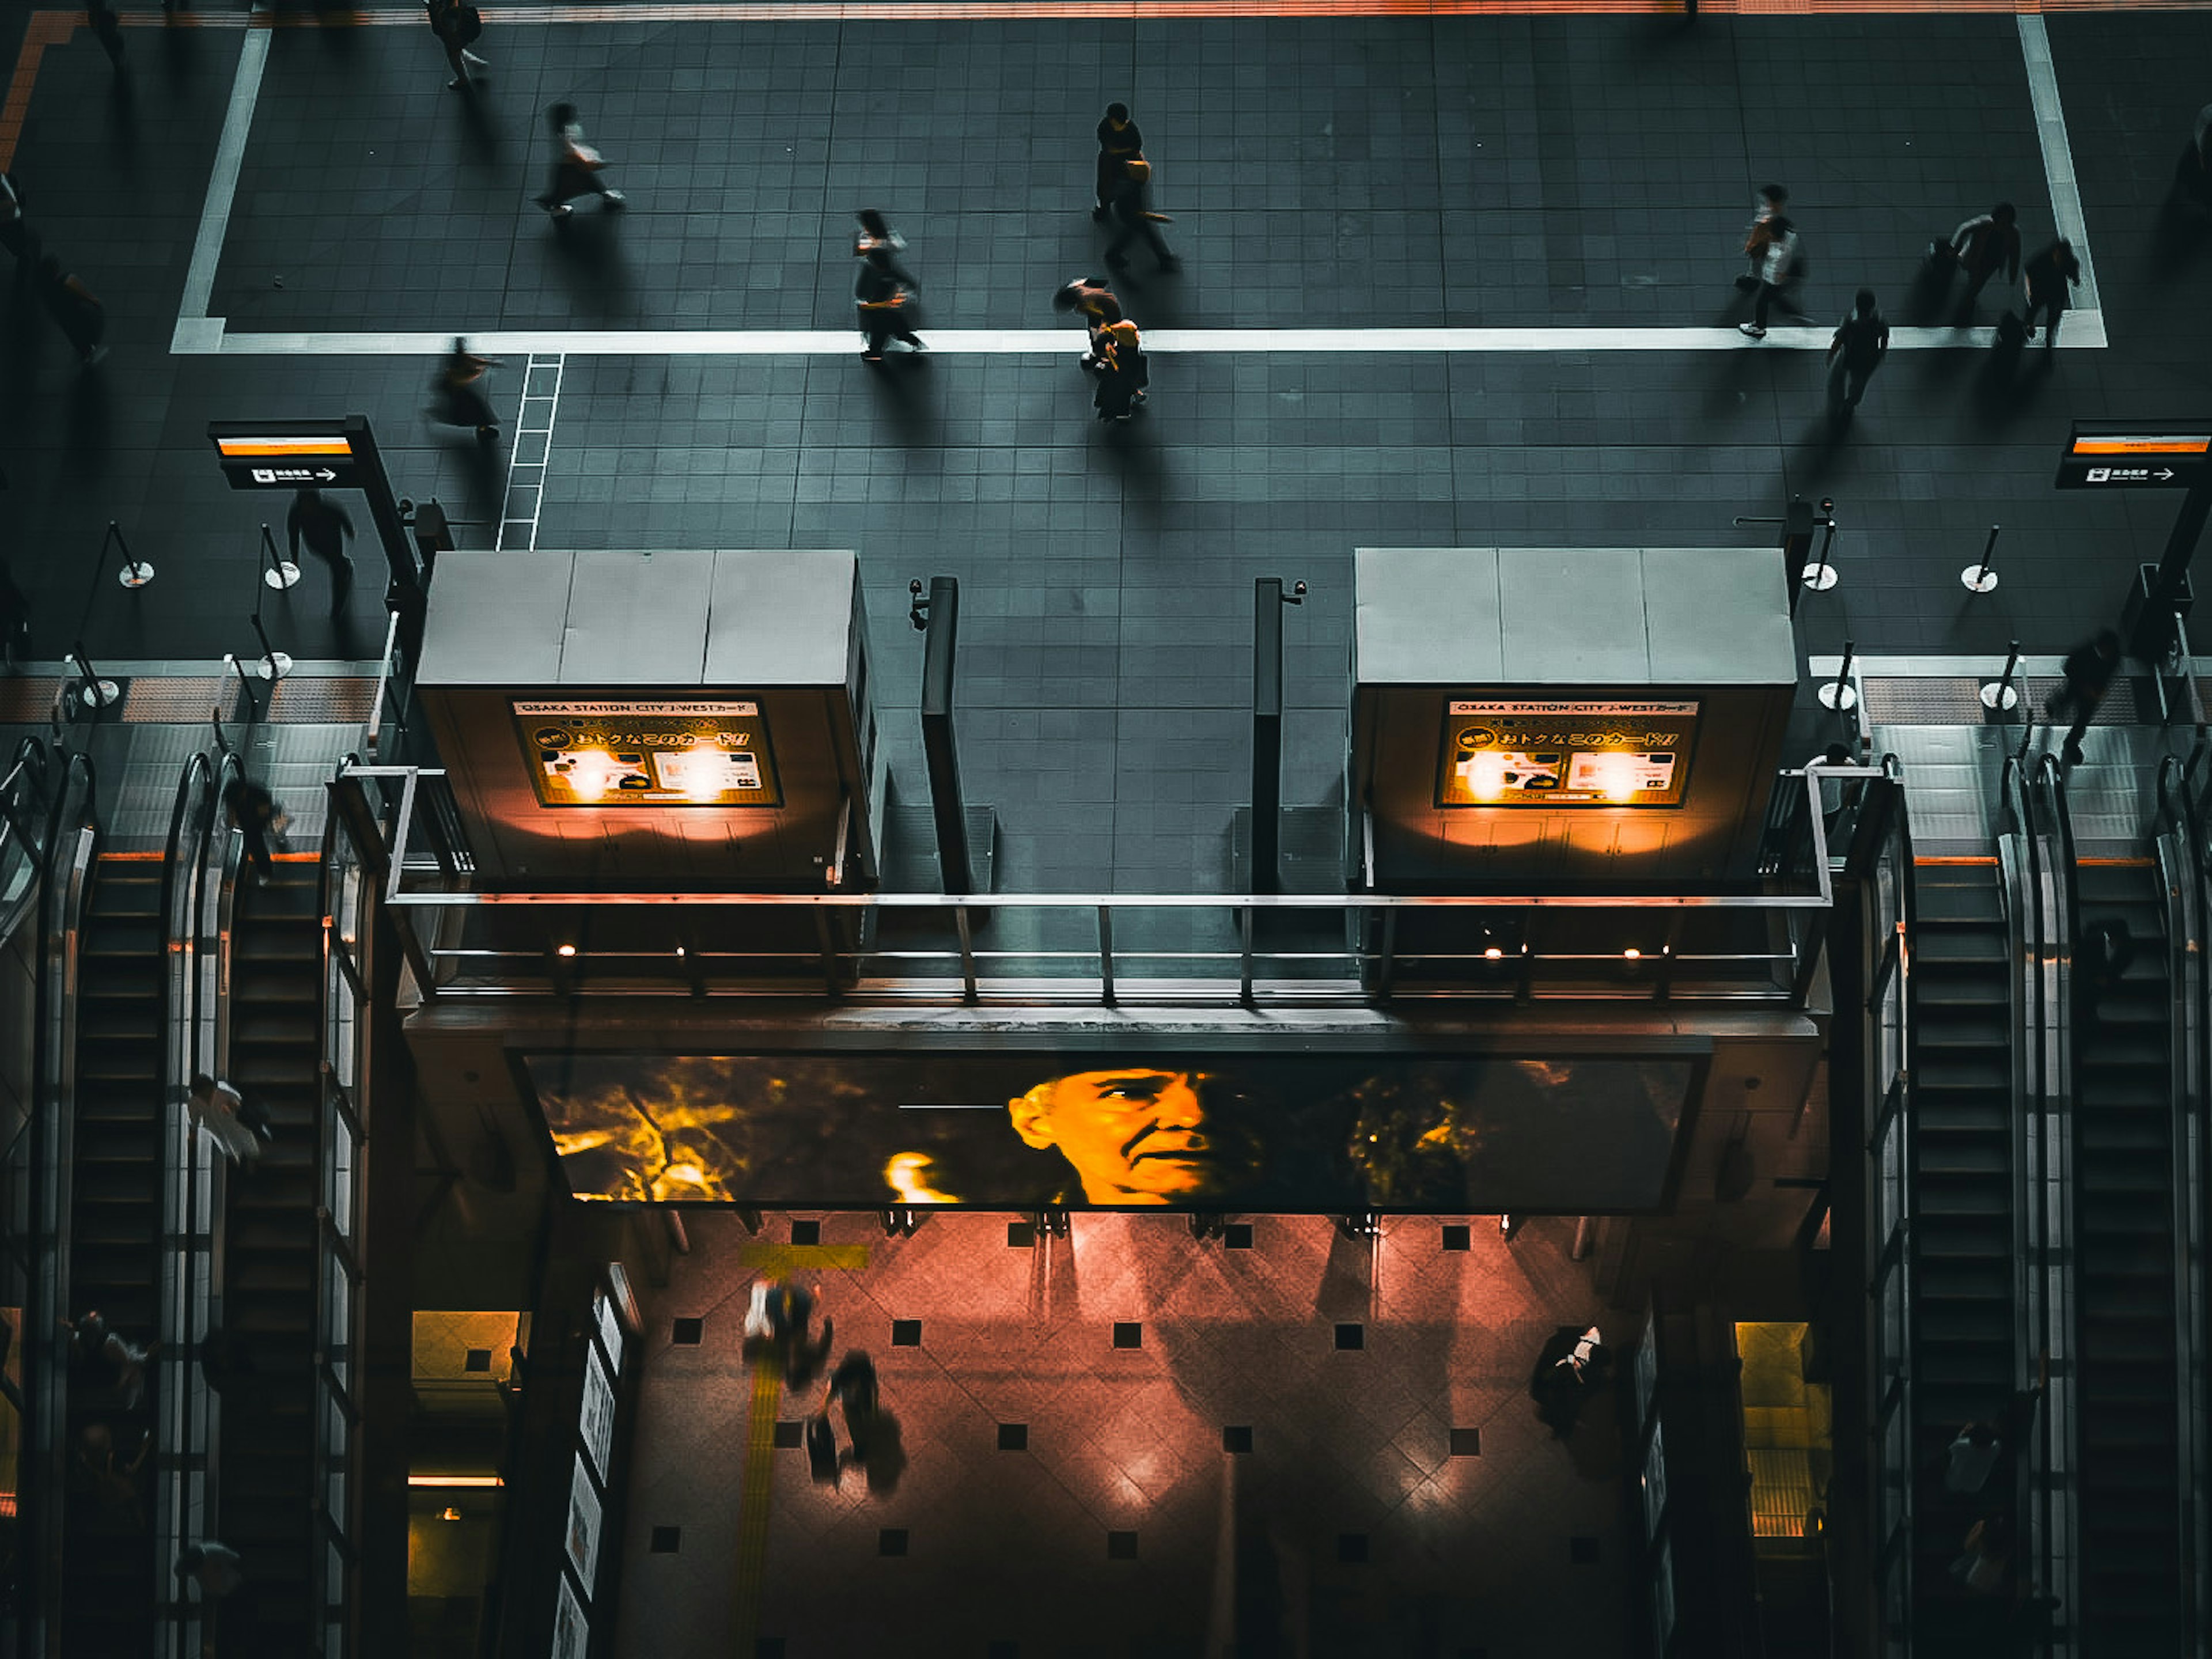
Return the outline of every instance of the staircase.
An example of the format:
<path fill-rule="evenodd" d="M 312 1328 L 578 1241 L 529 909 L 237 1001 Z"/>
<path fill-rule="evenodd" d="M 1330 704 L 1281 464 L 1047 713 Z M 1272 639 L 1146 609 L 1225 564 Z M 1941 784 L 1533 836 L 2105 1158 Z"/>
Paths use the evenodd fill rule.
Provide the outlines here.
<path fill-rule="evenodd" d="M 125 1338 L 144 1346 L 156 1328 L 161 1219 L 160 1166 L 165 1105 L 163 864 L 158 860 L 106 854 L 96 860 L 83 925 L 76 987 L 76 1042 L 69 1259 L 70 1316 L 97 1310 Z M 72 1356 L 67 1419 L 70 1464 L 64 1510 L 64 1581 L 58 1615 L 64 1653 L 143 1653 L 155 1621 L 156 1566 L 144 1516 L 153 1482 L 150 1466 L 131 1477 L 99 1474 L 77 1454 L 87 1430 L 100 1425 L 112 1436 L 119 1462 L 129 1463 L 154 1421 L 150 1398 L 132 1411 L 109 1382 L 107 1367 Z"/>
<path fill-rule="evenodd" d="M 1914 1273 L 1912 1304 L 1913 1462 L 1918 1469 L 1942 1465 L 1948 1441 L 1971 1419 L 2001 1419 L 2016 1376 L 2014 1199 L 2011 1154 L 2014 1113 L 2011 968 L 1998 866 L 1992 860 L 1966 863 L 1917 861 L 1913 870 L 1916 939 L 1912 1032 L 1914 1210 L 1911 1218 Z M 1970 1641 L 1948 1569 L 1974 1512 L 2002 1504 L 2011 1487 L 2007 1462 L 2000 1464 L 1980 1498 L 1947 1497 L 1936 1480 L 1930 1501 L 1944 1512 L 1916 1529 L 1917 1629 L 1931 1643 Z"/>
<path fill-rule="evenodd" d="M 2074 1034 L 2076 1269 L 2082 1655 L 2087 1659 L 2165 1659 L 2181 1651 L 2181 1565 L 2176 1530 L 2179 1504 L 2172 1133 L 2171 995 L 2164 892 L 2150 860 L 2081 860 L 2075 868 L 2081 939 L 2077 939 Z M 2135 945 L 2132 962 L 2117 986 L 2099 997 L 2084 981 L 2082 940 L 2106 921 L 2125 922 Z"/>
<path fill-rule="evenodd" d="M 234 1174 L 227 1225 L 222 1322 L 252 1349 L 258 1384 L 240 1411 L 227 1399 L 221 1440 L 218 1536 L 240 1552 L 255 1590 L 250 1626 L 239 1620 L 220 1632 L 225 1653 L 267 1659 L 310 1651 L 313 1480 L 313 1401 L 317 1282 L 317 1139 L 320 1088 L 322 950 L 317 862 L 279 860 L 266 887 L 241 874 L 232 954 L 228 1073 L 245 1101 L 267 1112 L 274 1139 L 254 1169 Z"/>

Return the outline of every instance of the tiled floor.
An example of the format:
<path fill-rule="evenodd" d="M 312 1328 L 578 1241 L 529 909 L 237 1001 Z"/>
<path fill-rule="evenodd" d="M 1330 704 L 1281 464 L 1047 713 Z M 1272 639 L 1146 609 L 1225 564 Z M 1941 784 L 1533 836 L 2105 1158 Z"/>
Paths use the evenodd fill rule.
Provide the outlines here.
<path fill-rule="evenodd" d="M 884 1241 L 870 1217 L 828 1217 L 822 1243 L 868 1247 L 859 1270 L 811 1268 L 778 1217 L 752 1242 L 732 1217 L 700 1214 L 667 1290 L 651 1294 L 623 1567 L 623 1651 L 752 1652 L 747 1635 L 793 1659 L 896 1650 L 921 1659 L 981 1659 L 1008 1641 L 1024 1656 L 1217 1656 L 1238 1639 L 1255 1651 L 1340 1656 L 1534 1656 L 1549 1650 L 1559 1608 L 1576 1607 L 1583 1630 L 1626 1632 L 1635 1535 L 1625 1516 L 1610 1386 L 1596 1391 L 1565 1441 L 1536 1421 L 1529 1376 L 1546 1340 L 1594 1315 L 1589 1265 L 1568 1261 L 1571 1220 L 1532 1220 L 1510 1248 L 1479 1218 L 1466 1250 L 1445 1250 L 1439 1221 L 1393 1217 L 1371 1254 L 1319 1218 L 1257 1218 L 1247 1249 L 1193 1241 L 1182 1218 L 1077 1214 L 1070 1238 L 1009 1248 L 1005 1217 L 939 1213 L 910 1239 Z M 797 1445 L 770 1452 L 764 1585 L 756 1608 L 732 1591 L 752 1380 L 738 1350 L 749 1282 L 789 1263 L 836 1323 L 833 1358 L 856 1347 L 872 1356 L 904 1455 L 903 1471 L 848 1472 L 836 1489 L 815 1485 Z M 820 1384 L 776 1408 L 793 1425 L 817 1407 Z M 677 1316 L 704 1319 L 698 1346 L 671 1343 Z M 681 1528 L 678 1553 L 654 1553 L 653 1528 Z M 918 1345 L 893 1346 L 898 1320 L 919 1321 Z M 902 1558 L 884 1560 L 886 1530 L 902 1534 Z"/>
<path fill-rule="evenodd" d="M 1867 280 L 1901 322 L 1925 241 L 2000 195 L 2019 202 L 2031 243 L 2051 228 L 2015 21 L 1996 16 L 1529 18 L 514 24 L 492 13 L 492 84 L 475 104 L 447 91 L 435 45 L 415 25 L 276 30 L 211 307 L 233 330 L 846 326 L 845 214 L 873 201 L 908 232 L 932 325 L 1039 329 L 1056 283 L 1097 263 L 1100 240 L 1085 211 L 1094 107 L 1125 95 L 1143 125 L 1186 272 L 1123 288 L 1146 325 L 1711 323 L 1730 315 L 1737 235 L 1758 183 L 1789 183 L 1814 261 L 1807 303 L 1824 322 Z M 1226 888 L 1232 814 L 1246 793 L 1251 577 L 1308 580 L 1310 602 L 1287 616 L 1287 801 L 1328 803 L 1342 774 L 1351 550 L 1357 545 L 1753 541 L 1790 491 L 1837 500 L 1842 586 L 1807 603 L 1802 640 L 1814 652 L 2061 652 L 2118 605 L 2135 563 L 2159 553 L 2172 499 L 2053 493 L 2054 453 L 2075 416 L 2182 419 L 2204 412 L 2206 228 L 2162 228 L 2157 204 L 2196 107 L 2212 13 L 2054 15 L 2048 25 L 2112 345 L 2003 374 L 1965 351 L 1902 352 L 1882 370 L 1847 441 L 1826 437 L 1816 355 L 1782 351 L 1160 356 L 1145 420 L 1104 433 L 1065 359 L 946 356 L 872 376 L 845 357 L 569 357 L 538 545 L 849 545 L 860 550 L 895 789 L 922 799 L 908 578 L 963 579 L 962 744 L 970 800 L 998 808 L 1002 888 Z M 46 240 L 108 299 L 114 356 L 82 378 L 33 304 L 13 290 L 0 325 L 0 532 L 49 659 L 82 628 L 97 656 L 201 657 L 250 649 L 256 530 L 283 501 L 225 489 L 204 437 L 209 419 L 360 411 L 374 418 L 401 495 L 442 500 L 470 545 L 489 545 L 506 477 L 466 438 L 423 423 L 425 358 L 170 356 L 167 349 L 242 30 L 131 28 L 127 98 L 86 32 L 46 52 L 15 165 Z M 556 235 L 528 204 L 545 163 L 539 106 L 572 96 L 633 201 L 627 217 Z M 334 620 L 313 573 L 263 611 L 278 645 L 302 657 L 374 657 L 384 635 L 374 581 Z M 88 569 L 110 518 L 161 574 L 132 595 Z M 1970 599 L 1957 580 L 1999 522 L 1997 592 Z M 520 363 L 494 383 L 511 407 Z"/>

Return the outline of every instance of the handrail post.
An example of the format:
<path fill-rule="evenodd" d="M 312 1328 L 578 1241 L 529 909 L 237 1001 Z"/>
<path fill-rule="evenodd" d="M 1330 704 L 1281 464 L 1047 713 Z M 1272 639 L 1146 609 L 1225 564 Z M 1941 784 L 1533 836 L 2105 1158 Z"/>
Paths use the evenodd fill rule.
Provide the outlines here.
<path fill-rule="evenodd" d="M 1096 907 L 1096 911 L 1101 980 L 1101 1000 L 1109 1005 L 1115 1001 L 1112 911 L 1110 905 L 1102 902 Z"/>
<path fill-rule="evenodd" d="M 1240 989 L 1239 1001 L 1249 1006 L 1254 1003 L 1254 947 L 1255 909 L 1250 904 L 1239 906 L 1241 946 Z"/>
<path fill-rule="evenodd" d="M 972 1005 L 979 1000 L 978 975 L 973 946 L 969 907 L 963 903 L 955 908 L 955 917 L 960 950 L 963 985 L 963 1000 Z"/>

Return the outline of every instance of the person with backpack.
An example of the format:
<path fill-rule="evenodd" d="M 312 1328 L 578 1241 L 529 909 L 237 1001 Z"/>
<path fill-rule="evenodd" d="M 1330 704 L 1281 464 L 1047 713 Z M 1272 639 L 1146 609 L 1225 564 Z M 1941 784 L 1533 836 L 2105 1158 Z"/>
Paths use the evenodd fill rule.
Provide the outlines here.
<path fill-rule="evenodd" d="M 1094 407 L 1101 422 L 1125 422 L 1133 417 L 1135 404 L 1144 400 L 1148 390 L 1149 369 L 1137 325 L 1125 319 L 1100 329 L 1096 347 L 1098 381 L 1094 395 Z"/>
<path fill-rule="evenodd" d="M 469 90 L 478 77 L 471 76 L 471 70 L 487 70 L 488 61 L 468 49 L 483 34 L 483 18 L 477 8 L 461 0 L 425 0 L 429 26 L 445 51 L 454 77 L 447 83 L 449 89 Z"/>
<path fill-rule="evenodd" d="M 1747 271 L 1736 278 L 1737 288 L 1749 293 L 1759 288 L 1765 252 L 1771 239 L 1770 229 L 1773 220 L 1781 215 L 1788 198 L 1788 191 L 1777 183 L 1761 186 L 1754 204 L 1754 218 L 1747 228 L 1742 249 L 1748 263 Z"/>
<path fill-rule="evenodd" d="M 1875 295 L 1871 289 L 1861 288 L 1855 296 L 1854 310 L 1843 319 L 1832 339 L 1828 352 L 1828 405 L 1831 422 L 1839 426 L 1847 421 L 1863 398 L 1869 378 L 1884 359 L 1890 344 L 1890 326 L 1879 312 Z"/>
<path fill-rule="evenodd" d="M 1738 325 L 1740 331 L 1754 339 L 1763 339 L 1767 332 L 1767 322 L 1772 305 L 1786 287 L 1795 284 L 1802 273 L 1802 245 L 1792 221 L 1778 211 L 1765 222 L 1762 248 L 1758 257 L 1758 286 L 1753 319 Z"/>
<path fill-rule="evenodd" d="M 1987 213 L 1969 218 L 1959 226 L 1947 243 L 1940 244 L 1967 277 L 1967 285 L 1958 315 L 1962 324 L 1970 318 L 1983 288 L 2002 270 L 2008 282 L 2018 282 L 2021 258 L 2021 243 L 2015 208 L 2008 202 L 2000 202 Z"/>

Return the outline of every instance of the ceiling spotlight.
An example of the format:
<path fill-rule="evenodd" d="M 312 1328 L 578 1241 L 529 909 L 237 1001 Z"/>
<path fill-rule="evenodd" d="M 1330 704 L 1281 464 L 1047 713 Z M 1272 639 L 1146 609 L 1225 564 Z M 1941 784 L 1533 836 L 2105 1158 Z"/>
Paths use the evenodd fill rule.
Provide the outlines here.
<path fill-rule="evenodd" d="M 557 947 L 556 954 L 563 957 L 574 957 L 576 953 L 576 947 L 572 944 L 562 944 Z"/>

